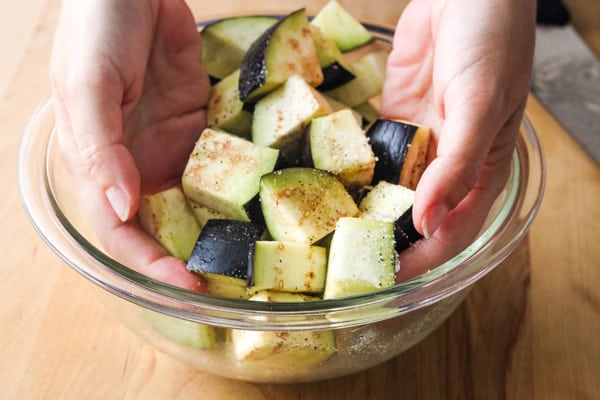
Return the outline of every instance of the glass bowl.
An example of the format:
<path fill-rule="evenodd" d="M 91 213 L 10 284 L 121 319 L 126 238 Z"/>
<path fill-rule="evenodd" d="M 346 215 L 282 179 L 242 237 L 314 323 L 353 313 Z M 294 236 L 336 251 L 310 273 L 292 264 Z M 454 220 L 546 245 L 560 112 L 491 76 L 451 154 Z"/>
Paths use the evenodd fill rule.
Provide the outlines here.
<path fill-rule="evenodd" d="M 193 368 L 224 377 L 255 382 L 297 382 L 327 379 L 357 372 L 374 366 L 399 354 L 419 342 L 440 325 L 459 305 L 472 285 L 505 259 L 526 234 L 540 206 L 545 182 L 545 167 L 542 151 L 533 127 L 525 116 L 514 154 L 510 178 L 491 211 L 479 236 L 469 247 L 452 259 L 420 276 L 390 288 L 364 295 L 341 299 L 303 303 L 265 303 L 217 297 L 183 290 L 142 275 L 117 262 L 102 250 L 78 208 L 68 175 L 62 162 L 54 129 L 54 114 L 51 100 L 45 100 L 32 116 L 24 132 L 18 154 L 18 181 L 22 203 L 34 227 L 46 243 L 62 260 L 92 283 L 103 303 L 132 331 L 157 349 L 178 359 Z M 288 356 L 281 356 L 275 347 L 268 356 L 251 361 L 239 361 L 230 339 L 239 335 L 249 338 L 296 338 Z M 293 351 L 307 352 L 302 343 L 316 337 L 329 338 L 329 348 L 314 348 L 329 354 L 318 360 L 300 357 Z M 368 25 L 379 41 L 389 43 L 392 33 L 389 29 Z"/>

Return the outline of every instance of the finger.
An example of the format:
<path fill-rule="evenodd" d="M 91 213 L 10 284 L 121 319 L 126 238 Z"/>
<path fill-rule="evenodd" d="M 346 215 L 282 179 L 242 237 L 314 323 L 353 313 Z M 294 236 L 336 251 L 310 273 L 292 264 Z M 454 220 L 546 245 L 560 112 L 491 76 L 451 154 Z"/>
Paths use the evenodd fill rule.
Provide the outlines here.
<path fill-rule="evenodd" d="M 505 185 L 510 172 L 510 164 L 512 160 L 512 156 L 503 158 L 502 165 L 498 164 L 494 168 L 485 166 L 476 185 L 460 203 L 450 211 L 439 227 L 429 239 L 416 242 L 414 246 L 404 251 L 399 254 L 400 269 L 396 275 L 397 282 L 401 282 L 424 273 L 433 268 L 442 264 L 458 254 L 470 245 L 481 231 L 490 209 Z"/>
<path fill-rule="evenodd" d="M 57 111 L 57 117 L 61 124 L 58 128 L 61 133 L 58 138 L 66 142 L 60 146 L 73 178 L 73 185 L 83 212 L 97 236 L 103 249 L 113 258 L 124 265 L 140 273 L 172 285 L 195 291 L 208 292 L 203 280 L 187 271 L 182 261 L 168 255 L 165 249 L 139 227 L 134 219 L 124 223 L 115 212 L 108 196 L 106 196 L 102 187 L 88 174 L 87 170 L 78 166 L 80 162 L 76 149 L 76 142 L 71 138 L 69 119 L 62 116 L 65 112 L 64 107 L 58 106 Z"/>
<path fill-rule="evenodd" d="M 531 60 L 534 26 L 531 19 L 531 3 L 518 15 L 513 15 L 515 7 L 507 7 L 499 9 L 484 2 L 471 7 L 467 3 L 447 2 L 439 15 L 433 81 L 436 108 L 442 122 L 438 128 L 437 136 L 438 140 L 435 157 L 428 167 L 418 188 L 415 200 L 414 216 L 417 227 L 426 237 L 431 236 L 446 216 L 471 190 L 479 178 L 479 172 L 484 162 L 496 162 L 487 158 L 492 153 L 512 152 L 527 94 Z M 463 29 L 466 23 L 470 29 Z"/>
<path fill-rule="evenodd" d="M 134 214 L 139 191 L 139 178 L 123 132 L 123 114 L 129 113 L 139 94 L 149 46 L 151 18 L 142 12 L 150 6 L 130 7 L 129 14 L 124 2 L 121 7 L 101 1 L 80 2 L 67 0 L 61 9 L 60 19 L 54 41 L 51 69 L 53 96 L 55 100 L 58 133 L 62 145 L 69 146 L 69 154 L 65 151 L 72 168 L 83 168 L 97 183 L 120 219 L 126 220 Z M 111 39 L 126 36 L 121 45 L 115 46 Z M 124 19 L 129 16 L 132 24 L 126 25 Z M 119 32 L 120 28 L 127 27 L 130 31 Z"/>
<path fill-rule="evenodd" d="M 85 81 L 66 84 L 66 88 L 59 83 L 54 84 L 54 93 L 58 135 L 71 168 L 84 170 L 99 187 L 103 196 L 108 200 L 115 214 L 123 221 L 129 220 L 136 211 L 140 188 L 140 178 L 135 162 L 124 141 L 122 122 L 121 96 L 118 88 L 112 87 L 110 81 L 99 83 Z"/>
<path fill-rule="evenodd" d="M 80 175 L 74 180 L 81 188 L 79 192 L 82 210 L 96 233 L 103 250 L 118 262 L 142 274 L 162 282 L 175 286 L 194 291 L 208 293 L 206 283 L 198 276 L 187 271 L 186 266 L 183 261 L 169 255 L 163 247 L 149 235 L 139 227 L 135 219 L 124 223 L 114 215 L 106 199 L 102 196 L 98 187 L 95 183 Z"/>
<path fill-rule="evenodd" d="M 124 265 L 142 274 L 161 282 L 192 291 L 208 293 L 208 289 L 204 280 L 197 275 L 187 271 L 185 262 L 169 255 L 157 242 L 138 227 L 132 223 L 125 223 L 113 229 L 105 242 L 106 252 Z"/>
<path fill-rule="evenodd" d="M 393 47 L 388 59 L 384 84 L 381 99 L 381 112 L 383 117 L 425 122 L 432 110 L 428 103 L 428 94 L 431 90 L 433 61 L 433 41 L 429 18 L 429 10 L 416 2 L 409 2 L 398 21 L 393 39 Z"/>
<path fill-rule="evenodd" d="M 416 189 L 413 216 L 416 228 L 427 238 L 431 237 L 447 215 L 454 208 L 469 194 L 481 177 L 481 170 L 484 166 L 491 170 L 497 169 L 496 174 L 503 174 L 501 165 L 505 165 L 505 160 L 510 158 L 513 150 L 524 105 L 520 106 L 505 122 L 498 118 L 502 113 L 501 105 L 494 101 L 487 101 L 482 104 L 466 103 L 464 107 L 450 112 L 443 126 L 437 147 L 436 156 L 426 169 Z"/>

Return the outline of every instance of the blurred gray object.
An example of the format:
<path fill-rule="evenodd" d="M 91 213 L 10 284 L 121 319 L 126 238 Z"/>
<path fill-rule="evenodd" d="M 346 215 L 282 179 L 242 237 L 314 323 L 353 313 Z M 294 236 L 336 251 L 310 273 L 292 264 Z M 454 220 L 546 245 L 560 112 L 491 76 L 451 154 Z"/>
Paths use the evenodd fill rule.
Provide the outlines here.
<path fill-rule="evenodd" d="M 563 13 L 555 1 L 547 1 L 549 7 L 544 9 L 544 1 L 539 1 L 538 6 L 538 22 L 531 91 L 596 162 L 600 164 L 600 61 L 577 33 L 569 22 L 568 11 L 563 8 Z"/>

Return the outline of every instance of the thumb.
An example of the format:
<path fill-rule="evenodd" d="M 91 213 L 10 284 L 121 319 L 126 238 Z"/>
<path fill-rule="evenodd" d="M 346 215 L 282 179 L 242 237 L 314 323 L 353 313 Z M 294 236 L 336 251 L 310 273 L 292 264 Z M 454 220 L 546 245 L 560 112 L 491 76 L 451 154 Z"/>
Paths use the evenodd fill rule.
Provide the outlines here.
<path fill-rule="evenodd" d="M 117 217 L 122 221 L 130 219 L 137 209 L 140 192 L 140 177 L 135 161 L 125 142 L 122 120 L 123 120 L 121 102 L 113 100 L 116 96 L 108 96 L 93 89 L 94 85 L 78 85 L 77 95 L 66 94 L 57 87 L 54 92 L 58 134 L 63 154 L 72 173 L 79 179 L 92 180 L 104 194 Z"/>
<path fill-rule="evenodd" d="M 441 127 L 435 157 L 427 167 L 417 186 L 413 211 L 413 217 L 417 229 L 427 238 L 431 237 L 447 216 L 471 191 L 482 189 L 489 190 L 490 185 L 478 184 L 479 180 L 495 171 L 497 175 L 503 175 L 507 158 L 510 159 L 518 131 L 522 107 L 507 118 L 498 117 L 503 114 L 499 102 L 493 100 L 474 103 L 448 112 L 447 117 Z M 482 174 L 484 168 L 486 173 Z"/>

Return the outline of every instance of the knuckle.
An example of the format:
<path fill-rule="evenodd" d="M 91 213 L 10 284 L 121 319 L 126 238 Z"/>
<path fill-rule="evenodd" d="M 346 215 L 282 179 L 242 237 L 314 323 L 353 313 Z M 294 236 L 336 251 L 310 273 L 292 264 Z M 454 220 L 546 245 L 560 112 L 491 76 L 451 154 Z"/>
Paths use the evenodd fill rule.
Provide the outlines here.
<path fill-rule="evenodd" d="M 86 169 L 88 174 L 92 176 L 96 176 L 102 170 L 105 163 L 105 157 L 103 157 L 103 150 L 104 149 L 93 143 L 91 143 L 79 148 L 79 152 L 82 162 Z"/>
<path fill-rule="evenodd" d="M 54 89 L 57 90 L 66 101 L 75 101 L 83 95 L 102 95 L 112 85 L 120 82 L 113 68 L 102 63 L 88 62 L 84 60 L 79 60 L 77 64 L 65 66 L 61 61 L 51 67 L 51 81 Z"/>
<path fill-rule="evenodd" d="M 473 189 L 477 182 L 480 172 L 480 165 L 477 163 L 470 163 L 459 160 L 448 160 L 450 165 L 454 165 L 456 168 L 449 168 L 448 171 L 450 174 L 449 179 L 452 190 L 454 204 L 457 204 Z"/>

